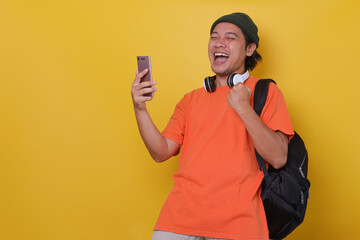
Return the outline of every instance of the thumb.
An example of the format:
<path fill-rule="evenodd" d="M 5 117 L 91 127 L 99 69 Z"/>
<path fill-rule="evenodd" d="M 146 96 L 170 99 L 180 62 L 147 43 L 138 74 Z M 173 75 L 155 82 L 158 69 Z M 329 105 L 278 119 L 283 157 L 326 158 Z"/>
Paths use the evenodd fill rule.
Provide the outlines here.
<path fill-rule="evenodd" d="M 134 84 L 136 84 L 140 83 L 141 79 L 148 73 L 148 69 L 146 67 L 146 69 L 139 73 L 139 71 L 136 71 L 136 77 L 134 81 Z"/>

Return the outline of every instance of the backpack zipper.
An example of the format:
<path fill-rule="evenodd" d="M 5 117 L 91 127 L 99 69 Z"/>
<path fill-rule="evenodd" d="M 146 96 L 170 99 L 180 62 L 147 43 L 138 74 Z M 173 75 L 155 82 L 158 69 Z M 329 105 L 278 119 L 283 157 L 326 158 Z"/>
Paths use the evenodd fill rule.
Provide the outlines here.
<path fill-rule="evenodd" d="M 307 151 L 306 153 L 299 168 L 299 170 L 301 175 L 305 180 L 306 177 L 302 170 L 303 165 L 305 162 L 307 155 Z"/>

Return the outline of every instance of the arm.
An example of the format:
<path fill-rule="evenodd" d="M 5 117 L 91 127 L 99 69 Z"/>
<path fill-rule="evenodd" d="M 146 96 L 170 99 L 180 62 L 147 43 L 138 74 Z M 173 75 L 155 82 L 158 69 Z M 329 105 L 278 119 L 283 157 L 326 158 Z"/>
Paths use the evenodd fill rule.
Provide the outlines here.
<path fill-rule="evenodd" d="M 279 131 L 274 131 L 266 126 L 250 105 L 250 100 L 251 90 L 243 84 L 238 84 L 232 88 L 228 96 L 228 101 L 231 107 L 235 110 L 242 120 L 254 143 L 254 145 L 257 151 L 263 158 L 266 161 L 275 168 L 279 168 L 283 167 L 286 163 L 287 159 L 288 143 L 288 139 L 286 135 Z"/>
<path fill-rule="evenodd" d="M 174 141 L 167 138 L 163 137 L 153 122 L 147 110 L 146 105 L 146 101 L 151 101 L 153 97 L 143 95 L 147 93 L 153 93 L 157 90 L 153 86 L 157 83 L 153 82 L 140 82 L 141 78 L 149 71 L 147 69 L 140 73 L 136 72 L 136 77 L 132 86 L 132 90 L 131 91 L 135 114 L 140 134 L 152 158 L 157 162 L 161 162 L 166 160 L 177 153 L 179 151 L 180 145 Z"/>

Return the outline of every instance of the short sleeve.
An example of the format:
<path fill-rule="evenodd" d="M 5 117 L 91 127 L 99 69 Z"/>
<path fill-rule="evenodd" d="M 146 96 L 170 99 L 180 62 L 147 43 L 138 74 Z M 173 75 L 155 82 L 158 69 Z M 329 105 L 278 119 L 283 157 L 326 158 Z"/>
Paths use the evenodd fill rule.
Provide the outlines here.
<path fill-rule="evenodd" d="M 185 110 L 185 99 L 183 98 L 176 106 L 174 112 L 171 117 L 166 127 L 163 131 L 162 134 L 163 136 L 172 140 L 176 142 L 182 146 L 185 130 L 186 117 Z"/>
<path fill-rule="evenodd" d="M 291 121 L 287 108 L 285 100 L 283 95 L 279 88 L 275 84 L 271 83 L 269 87 L 269 91 L 267 99 L 261 115 L 261 118 L 268 127 L 274 131 L 280 131 L 288 136 L 289 141 L 294 134 L 293 127 Z"/>

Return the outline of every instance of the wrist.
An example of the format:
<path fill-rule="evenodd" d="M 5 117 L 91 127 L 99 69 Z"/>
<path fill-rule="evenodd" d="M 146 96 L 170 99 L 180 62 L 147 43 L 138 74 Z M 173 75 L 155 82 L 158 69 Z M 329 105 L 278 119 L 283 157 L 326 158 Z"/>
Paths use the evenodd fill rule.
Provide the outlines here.
<path fill-rule="evenodd" d="M 243 104 L 239 104 L 237 108 L 235 110 L 242 119 L 245 115 L 246 117 L 250 112 L 254 111 L 250 104 L 249 103 L 245 103 Z"/>
<path fill-rule="evenodd" d="M 145 104 L 142 106 L 138 106 L 134 105 L 134 111 L 136 115 L 141 115 L 142 113 L 146 113 L 147 111 L 146 105 Z"/>

